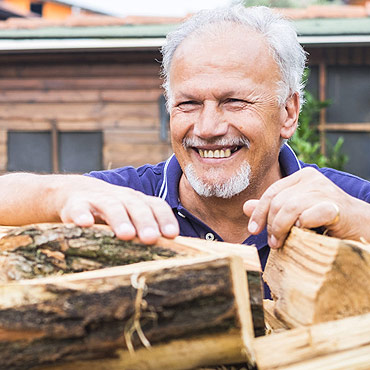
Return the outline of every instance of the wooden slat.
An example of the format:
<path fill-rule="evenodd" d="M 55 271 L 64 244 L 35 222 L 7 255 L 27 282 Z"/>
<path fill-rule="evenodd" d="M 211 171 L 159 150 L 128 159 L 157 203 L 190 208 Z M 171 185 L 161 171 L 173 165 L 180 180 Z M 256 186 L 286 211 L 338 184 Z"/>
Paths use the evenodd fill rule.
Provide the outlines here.
<path fill-rule="evenodd" d="M 350 63 L 350 52 L 349 48 L 345 47 L 340 47 L 342 48 L 337 48 L 337 64 L 340 65 L 349 65 Z"/>
<path fill-rule="evenodd" d="M 363 65 L 365 61 L 364 54 L 364 48 L 356 47 L 355 48 L 351 48 L 351 64 L 358 65 Z"/>
<path fill-rule="evenodd" d="M 159 131 L 158 129 L 138 129 L 140 128 L 132 129 L 124 129 L 106 129 L 104 132 L 104 140 L 112 145 L 129 144 L 160 144 Z"/>
<path fill-rule="evenodd" d="M 128 119 L 159 119 L 158 104 L 157 103 L 132 103 L 128 104 L 110 103 L 103 103 L 99 104 L 89 103 L 54 103 L 44 104 L 40 103 L 28 104 L 23 103 L 7 104 L 0 104 L 0 119 L 4 120 L 11 119 L 16 119 L 25 120 L 31 118 L 34 120 L 63 120 L 67 121 L 97 119 L 113 121 L 121 119 L 127 120 Z"/>
<path fill-rule="evenodd" d="M 116 119 L 112 117 L 101 118 L 97 117 L 90 117 L 92 118 L 67 120 L 56 120 L 58 129 L 60 131 L 82 131 L 126 128 L 135 130 L 141 128 L 145 129 L 152 128 L 159 128 L 159 121 L 151 118 L 127 118 L 123 117 Z M 1 119 L 0 117 L 0 128 L 16 131 L 46 131 L 50 129 L 50 120 L 44 119 L 23 119 L 13 118 Z"/>
<path fill-rule="evenodd" d="M 103 150 L 104 164 L 104 168 L 115 168 L 130 165 L 137 167 L 147 163 L 155 164 L 168 158 L 173 153 L 169 144 L 113 144 L 106 142 Z"/>
<path fill-rule="evenodd" d="M 120 90 L 77 90 L 36 90 L 32 91 L 28 90 L 23 91 L 15 90 L 8 90 L 0 91 L 0 102 L 5 103 L 64 103 L 95 102 L 134 102 L 138 103 L 145 102 L 157 102 L 161 94 L 163 94 L 163 90 L 159 89 Z"/>
<path fill-rule="evenodd" d="M 336 63 L 337 58 L 336 53 L 337 49 L 335 48 L 325 48 L 323 51 L 323 59 L 320 60 L 321 63 L 326 63 L 326 65 L 335 65 Z"/>
<path fill-rule="evenodd" d="M 5 171 L 7 166 L 7 130 L 1 128 L 0 131 L 0 171 Z"/>
<path fill-rule="evenodd" d="M 38 90 L 53 89 L 57 90 L 72 89 L 99 89 L 103 88 L 107 89 L 155 89 L 160 87 L 160 80 L 155 76 L 151 77 L 147 76 L 134 76 L 118 77 L 113 77 L 77 78 L 44 78 L 40 79 L 32 78 L 25 78 L 21 79 L 17 78 L 4 78 L 0 79 L 0 90 L 17 90 Z"/>
<path fill-rule="evenodd" d="M 328 131 L 339 131 L 360 132 L 370 132 L 370 122 L 366 122 L 364 123 L 327 123 L 325 126 L 325 130 Z M 321 130 L 321 127 L 318 128 Z"/>
<path fill-rule="evenodd" d="M 118 63 L 122 64 L 145 63 L 151 63 L 158 64 L 157 60 L 161 60 L 161 55 L 159 50 L 151 51 L 139 51 L 135 50 L 131 51 L 111 52 L 100 50 L 96 52 L 75 52 L 57 53 L 53 52 L 49 53 L 36 53 L 14 54 L 6 53 L 8 54 L 0 54 L 0 66 L 4 65 L 25 64 L 29 65 L 42 63 L 50 65 L 55 64 L 69 63 L 73 64 L 77 61 L 80 63 L 85 65 L 103 63 Z"/>
<path fill-rule="evenodd" d="M 326 99 L 326 95 L 327 73 L 327 68 L 325 62 L 321 62 L 319 66 L 319 100 L 323 103 Z M 326 121 L 326 109 L 322 108 L 319 113 L 319 118 L 320 140 L 320 150 L 321 154 L 325 155 L 326 153 L 326 137 L 325 133 Z"/>
<path fill-rule="evenodd" d="M 88 65 L 79 63 L 67 64 L 44 64 L 41 59 L 40 63 L 34 64 L 20 65 L 14 64 L 1 66 L 0 71 L 0 77 L 9 78 L 32 78 L 36 77 L 40 78 L 49 77 L 53 78 L 57 76 L 66 77 L 88 77 L 101 76 L 112 77 L 135 76 L 158 76 L 160 67 L 160 65 L 153 60 L 153 63 L 139 63 L 135 64 L 113 63 L 88 64 Z"/>

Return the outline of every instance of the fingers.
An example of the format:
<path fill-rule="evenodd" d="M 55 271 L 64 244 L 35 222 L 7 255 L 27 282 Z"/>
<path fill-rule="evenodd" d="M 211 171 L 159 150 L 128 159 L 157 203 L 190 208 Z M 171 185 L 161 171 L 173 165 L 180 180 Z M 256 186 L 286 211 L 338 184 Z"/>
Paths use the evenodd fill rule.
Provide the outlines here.
<path fill-rule="evenodd" d="M 288 176 L 276 182 L 269 187 L 262 196 L 259 201 L 257 205 L 253 204 L 255 208 L 250 217 L 248 227 L 248 231 L 252 234 L 258 234 L 265 228 L 271 208 L 271 204 L 278 194 L 281 194 L 282 191 L 293 186 L 299 182 L 299 179 L 294 176 Z"/>
<path fill-rule="evenodd" d="M 268 243 L 271 248 L 278 248 L 282 246 L 292 226 L 296 225 L 300 227 L 313 228 L 324 226 L 336 233 L 339 233 L 340 226 L 344 223 L 339 218 L 339 211 L 338 204 L 345 204 L 345 196 L 341 189 L 340 189 L 324 176 L 317 171 L 311 168 L 306 168 L 292 175 L 277 181 L 268 188 L 262 196 L 259 201 L 249 201 L 245 203 L 243 209 L 246 215 L 250 217 L 248 225 L 248 229 L 251 234 L 259 234 L 267 225 L 268 239 Z"/>
<path fill-rule="evenodd" d="M 97 192 L 91 192 L 79 193 L 69 198 L 60 215 L 62 222 L 72 222 L 80 226 L 85 227 L 91 226 L 98 220 L 102 220 L 111 226 L 116 235 L 119 239 L 126 240 L 133 239 L 136 235 L 144 244 L 154 244 L 161 235 L 166 237 L 173 238 L 179 234 L 179 226 L 170 206 L 164 201 L 158 198 L 147 196 L 131 189 L 107 185 L 110 188 Z"/>
<path fill-rule="evenodd" d="M 296 226 L 310 228 L 314 228 L 322 226 L 330 226 L 336 224 L 339 218 L 339 208 L 337 204 L 333 202 L 329 201 L 323 201 L 303 211 L 296 222 Z"/>
<path fill-rule="evenodd" d="M 151 208 L 154 217 L 159 227 L 159 229 L 162 235 L 171 238 L 173 238 L 179 235 L 179 226 L 171 208 L 168 203 L 159 198 L 155 197 L 148 197 L 147 200 Z"/>
<path fill-rule="evenodd" d="M 72 204 L 67 204 L 62 210 L 60 216 L 62 223 L 73 223 L 79 226 L 84 227 L 88 227 L 93 225 L 95 221 L 94 216 L 91 214 L 89 204 L 86 202 L 72 202 Z"/>

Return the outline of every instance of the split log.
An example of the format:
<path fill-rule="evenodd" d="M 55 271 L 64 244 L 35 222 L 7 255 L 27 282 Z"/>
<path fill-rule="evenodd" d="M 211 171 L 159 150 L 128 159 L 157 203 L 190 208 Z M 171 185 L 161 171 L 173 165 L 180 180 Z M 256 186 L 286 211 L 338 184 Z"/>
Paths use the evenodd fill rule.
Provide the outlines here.
<path fill-rule="evenodd" d="M 370 314 L 364 314 L 339 320 L 318 324 L 308 327 L 303 327 L 297 328 L 255 339 L 254 346 L 256 356 L 257 364 L 259 370 L 319 370 L 336 370 L 369 369 L 370 359 Z"/>
<path fill-rule="evenodd" d="M 7 232 L 0 240 L 0 281 L 18 280 L 59 274 L 80 272 L 127 264 L 171 258 L 186 258 L 212 255 L 222 257 L 230 255 L 237 255 L 242 258 L 247 275 L 254 330 L 256 336 L 265 335 L 265 326 L 262 301 L 263 293 L 260 264 L 256 247 L 210 241 L 186 237 L 178 237 L 174 240 L 160 238 L 156 244 L 150 246 L 142 244 L 139 240 L 126 241 L 118 240 L 110 228 L 105 225 L 98 225 L 88 228 L 83 228 L 70 224 L 37 224 L 16 228 L 4 228 L 0 231 Z"/>
<path fill-rule="evenodd" d="M 275 316 L 289 327 L 294 327 L 339 319 L 346 317 L 370 312 L 370 246 L 362 243 L 330 237 L 294 227 L 282 248 L 271 252 L 265 270 L 263 277 L 270 287 L 275 304 Z"/>
<path fill-rule="evenodd" d="M 88 369 L 186 369 L 198 366 L 243 362 L 254 363 L 254 357 L 251 342 L 253 335 L 246 276 L 242 261 L 239 257 L 214 258 L 209 256 L 196 259 L 175 259 L 142 263 L 60 276 L 18 281 L 0 285 L 0 369 L 29 369 L 50 362 L 55 370 L 60 362 L 69 361 L 70 365 L 63 363 L 58 369 Z M 106 368 L 103 362 L 89 360 L 109 357 Z"/>
<path fill-rule="evenodd" d="M 276 317 L 275 312 L 275 302 L 272 300 L 268 299 L 264 299 L 263 302 L 264 316 L 266 329 L 266 333 L 268 334 L 280 332 L 289 329 L 285 324 Z"/>

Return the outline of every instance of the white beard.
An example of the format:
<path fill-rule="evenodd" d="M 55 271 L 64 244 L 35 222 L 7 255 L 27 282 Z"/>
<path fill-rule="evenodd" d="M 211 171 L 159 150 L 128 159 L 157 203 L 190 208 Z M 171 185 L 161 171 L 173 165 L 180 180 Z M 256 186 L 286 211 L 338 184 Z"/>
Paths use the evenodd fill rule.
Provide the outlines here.
<path fill-rule="evenodd" d="M 185 168 L 184 172 L 186 177 L 190 184 L 199 196 L 210 197 L 214 196 L 215 197 L 228 199 L 242 192 L 249 186 L 251 169 L 248 162 L 245 160 L 235 174 L 224 183 L 213 181 L 205 182 L 196 175 L 194 168 L 192 164 L 188 164 Z M 211 169 L 207 171 L 207 178 L 211 179 L 213 178 L 217 179 L 218 176 L 217 169 Z"/>

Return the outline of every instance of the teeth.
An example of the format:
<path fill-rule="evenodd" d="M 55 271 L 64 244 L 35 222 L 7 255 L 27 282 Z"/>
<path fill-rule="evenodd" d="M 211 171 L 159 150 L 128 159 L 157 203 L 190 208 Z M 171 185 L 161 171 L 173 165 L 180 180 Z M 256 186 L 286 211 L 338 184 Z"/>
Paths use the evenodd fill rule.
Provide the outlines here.
<path fill-rule="evenodd" d="M 225 151 L 221 149 L 222 150 L 216 150 L 214 151 L 210 150 L 206 150 L 198 149 L 198 150 L 200 157 L 205 158 L 226 158 L 230 157 L 232 153 L 230 149 L 226 149 Z M 237 150 L 233 150 L 234 153 Z"/>

